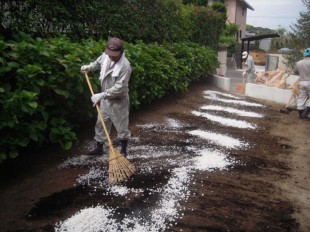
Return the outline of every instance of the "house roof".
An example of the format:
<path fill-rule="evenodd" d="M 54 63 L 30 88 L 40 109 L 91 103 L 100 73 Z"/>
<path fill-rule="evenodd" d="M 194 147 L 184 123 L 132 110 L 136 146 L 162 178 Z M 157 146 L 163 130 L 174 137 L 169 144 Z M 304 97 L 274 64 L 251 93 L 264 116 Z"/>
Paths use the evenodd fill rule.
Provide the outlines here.
<path fill-rule="evenodd" d="M 248 8 L 252 10 L 254 10 L 254 8 L 244 0 L 237 0 L 242 4 L 243 4 Z"/>

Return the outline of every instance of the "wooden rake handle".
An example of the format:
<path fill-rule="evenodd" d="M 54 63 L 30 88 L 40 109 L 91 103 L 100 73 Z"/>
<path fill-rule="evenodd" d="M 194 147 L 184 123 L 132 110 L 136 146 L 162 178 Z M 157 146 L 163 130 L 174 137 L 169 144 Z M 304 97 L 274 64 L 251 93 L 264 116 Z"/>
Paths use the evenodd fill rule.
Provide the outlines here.
<path fill-rule="evenodd" d="M 296 95 L 292 93 L 290 97 L 289 102 L 285 107 L 286 108 L 287 108 L 291 105 L 297 101 L 298 97 L 297 95 L 296 97 Z"/>
<path fill-rule="evenodd" d="M 97 102 L 96 107 L 97 111 L 101 122 L 105 132 L 107 139 L 108 139 L 109 147 L 112 147 L 112 142 L 109 135 L 108 131 L 104 122 L 103 117 L 100 110 L 99 105 Z M 86 80 L 90 90 L 92 97 L 94 94 L 94 92 L 88 76 L 87 72 L 84 72 Z"/>

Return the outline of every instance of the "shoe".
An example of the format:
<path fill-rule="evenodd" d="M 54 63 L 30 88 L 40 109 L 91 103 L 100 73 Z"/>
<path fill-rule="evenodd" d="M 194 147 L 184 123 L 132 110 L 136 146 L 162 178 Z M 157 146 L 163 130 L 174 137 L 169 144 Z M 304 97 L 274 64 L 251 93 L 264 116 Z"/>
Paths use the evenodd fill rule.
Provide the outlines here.
<path fill-rule="evenodd" d="M 99 156 L 103 155 L 103 143 L 99 142 L 97 142 L 96 147 L 97 148 L 95 148 L 89 152 L 88 151 L 88 155 L 93 156 Z"/>
<path fill-rule="evenodd" d="M 306 107 L 302 112 L 302 119 L 306 119 L 309 120 L 310 118 L 309 119 L 308 114 L 310 111 L 310 107 Z"/>
<path fill-rule="evenodd" d="M 121 140 L 121 149 L 120 153 L 124 155 L 124 157 L 128 158 L 127 157 L 127 154 L 128 156 L 127 151 L 128 140 Z"/>
<path fill-rule="evenodd" d="M 298 110 L 298 113 L 299 119 L 302 119 L 302 116 L 303 110 Z"/>

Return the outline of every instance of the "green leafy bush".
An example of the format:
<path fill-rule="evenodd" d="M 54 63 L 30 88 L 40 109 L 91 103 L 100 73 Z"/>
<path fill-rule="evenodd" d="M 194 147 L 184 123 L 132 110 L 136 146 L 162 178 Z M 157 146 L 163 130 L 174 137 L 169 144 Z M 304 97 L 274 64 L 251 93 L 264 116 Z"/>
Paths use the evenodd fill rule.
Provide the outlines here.
<path fill-rule="evenodd" d="M 210 9 L 206 7 L 198 7 L 190 5 L 187 7 L 191 8 L 190 22 L 192 20 L 192 28 L 191 30 L 192 36 L 190 41 L 216 49 L 219 41 L 219 38 L 225 26 L 226 14 L 220 13 L 216 11 Z"/>
<path fill-rule="evenodd" d="M 227 22 L 225 26 L 224 30 L 221 35 L 219 41 L 219 43 L 223 46 L 235 46 L 236 42 L 236 38 L 235 37 L 236 33 L 238 33 L 239 25 L 238 25 L 235 23 Z"/>
<path fill-rule="evenodd" d="M 78 1 L 74 0 L 56 0 L 52 1 L 46 0 L 30 0 L 20 1 L 2 0 L 0 4 L 1 20 L 0 32 L 4 35 L 13 35 L 19 31 L 23 31 L 36 36 L 47 37 L 54 37 L 58 34 L 67 34 L 69 37 L 78 41 L 82 39 L 91 37 L 97 39 L 108 38 L 108 36 L 116 36 L 134 44 L 138 39 L 148 43 L 156 42 L 161 44 L 165 41 L 174 42 L 181 42 L 188 41 L 195 42 L 213 47 L 216 47 L 220 32 L 225 24 L 226 18 L 225 4 L 214 3 L 212 8 L 206 7 L 208 1 L 202 1 L 204 6 L 196 7 L 192 5 L 184 5 L 182 0 L 144 0 L 134 1 L 112 0 L 82 0 Z"/>
<path fill-rule="evenodd" d="M 9 157 L 16 157 L 21 147 L 38 147 L 50 142 L 58 143 L 65 149 L 70 149 L 72 141 L 76 139 L 76 134 L 71 130 L 79 125 L 73 123 L 82 118 L 86 118 L 90 116 L 85 109 L 78 105 L 86 105 L 87 100 L 85 94 L 83 77 L 79 73 L 81 58 L 89 59 L 92 52 L 85 53 L 82 45 L 70 42 L 67 37 L 61 37 L 56 39 L 46 40 L 40 38 L 34 39 L 27 35 L 21 33 L 15 40 L 6 42 L 2 40 L 0 48 L 2 54 L 0 70 L 1 92 L 0 98 L 1 104 L 1 112 L 0 129 L 2 136 L 0 143 L 0 160 Z M 89 48 L 98 51 L 97 47 L 93 47 L 89 46 Z"/>

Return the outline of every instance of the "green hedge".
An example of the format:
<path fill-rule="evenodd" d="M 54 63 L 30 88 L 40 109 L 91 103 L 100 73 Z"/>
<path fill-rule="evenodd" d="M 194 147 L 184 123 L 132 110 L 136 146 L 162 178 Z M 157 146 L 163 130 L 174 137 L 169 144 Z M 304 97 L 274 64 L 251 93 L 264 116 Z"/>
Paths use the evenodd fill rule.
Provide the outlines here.
<path fill-rule="evenodd" d="M 141 0 L 137 1 L 127 0 L 83 0 L 79 1 L 73 0 L 26 0 L 20 1 L 2 0 L 0 4 L 0 22 L 0 33 L 4 35 L 13 34 L 20 31 L 42 37 L 54 36 L 60 33 L 68 36 L 77 40 L 84 38 L 106 39 L 109 35 L 119 37 L 126 41 L 133 43 L 139 39 L 147 43 L 157 42 L 161 44 L 165 41 L 174 42 L 180 42 L 189 41 L 206 45 L 216 48 L 219 37 L 226 21 L 226 11 L 221 11 L 218 7 L 212 8 L 200 6 L 188 5 L 184 5 L 181 0 Z"/>
<path fill-rule="evenodd" d="M 95 41 L 91 39 L 86 40 L 81 43 L 74 43 L 64 36 L 52 39 L 32 38 L 28 35 L 22 33 L 14 40 L 6 41 L 0 39 L 0 51 L 3 55 L 0 59 L 0 106 L 1 111 L 0 126 L 1 139 L 0 144 L 0 161 L 10 157 L 16 157 L 23 148 L 36 148 L 51 143 L 58 143 L 65 149 L 70 149 L 73 141 L 77 139 L 76 135 L 80 125 L 91 119 L 96 113 L 90 101 L 90 94 L 83 75 L 79 71 L 81 66 L 94 60 L 102 53 L 107 41 Z M 141 41 L 135 44 L 125 43 L 127 57 L 132 63 L 133 71 L 130 83 L 130 98 L 132 107 L 138 109 L 141 104 L 148 104 L 172 91 L 185 91 L 190 82 L 197 80 L 201 75 L 205 75 L 215 69 L 218 65 L 215 52 L 207 47 L 191 43 L 167 43 L 160 46 L 156 44 L 145 44 Z M 90 74 L 95 92 L 99 87 L 99 73 Z"/>

